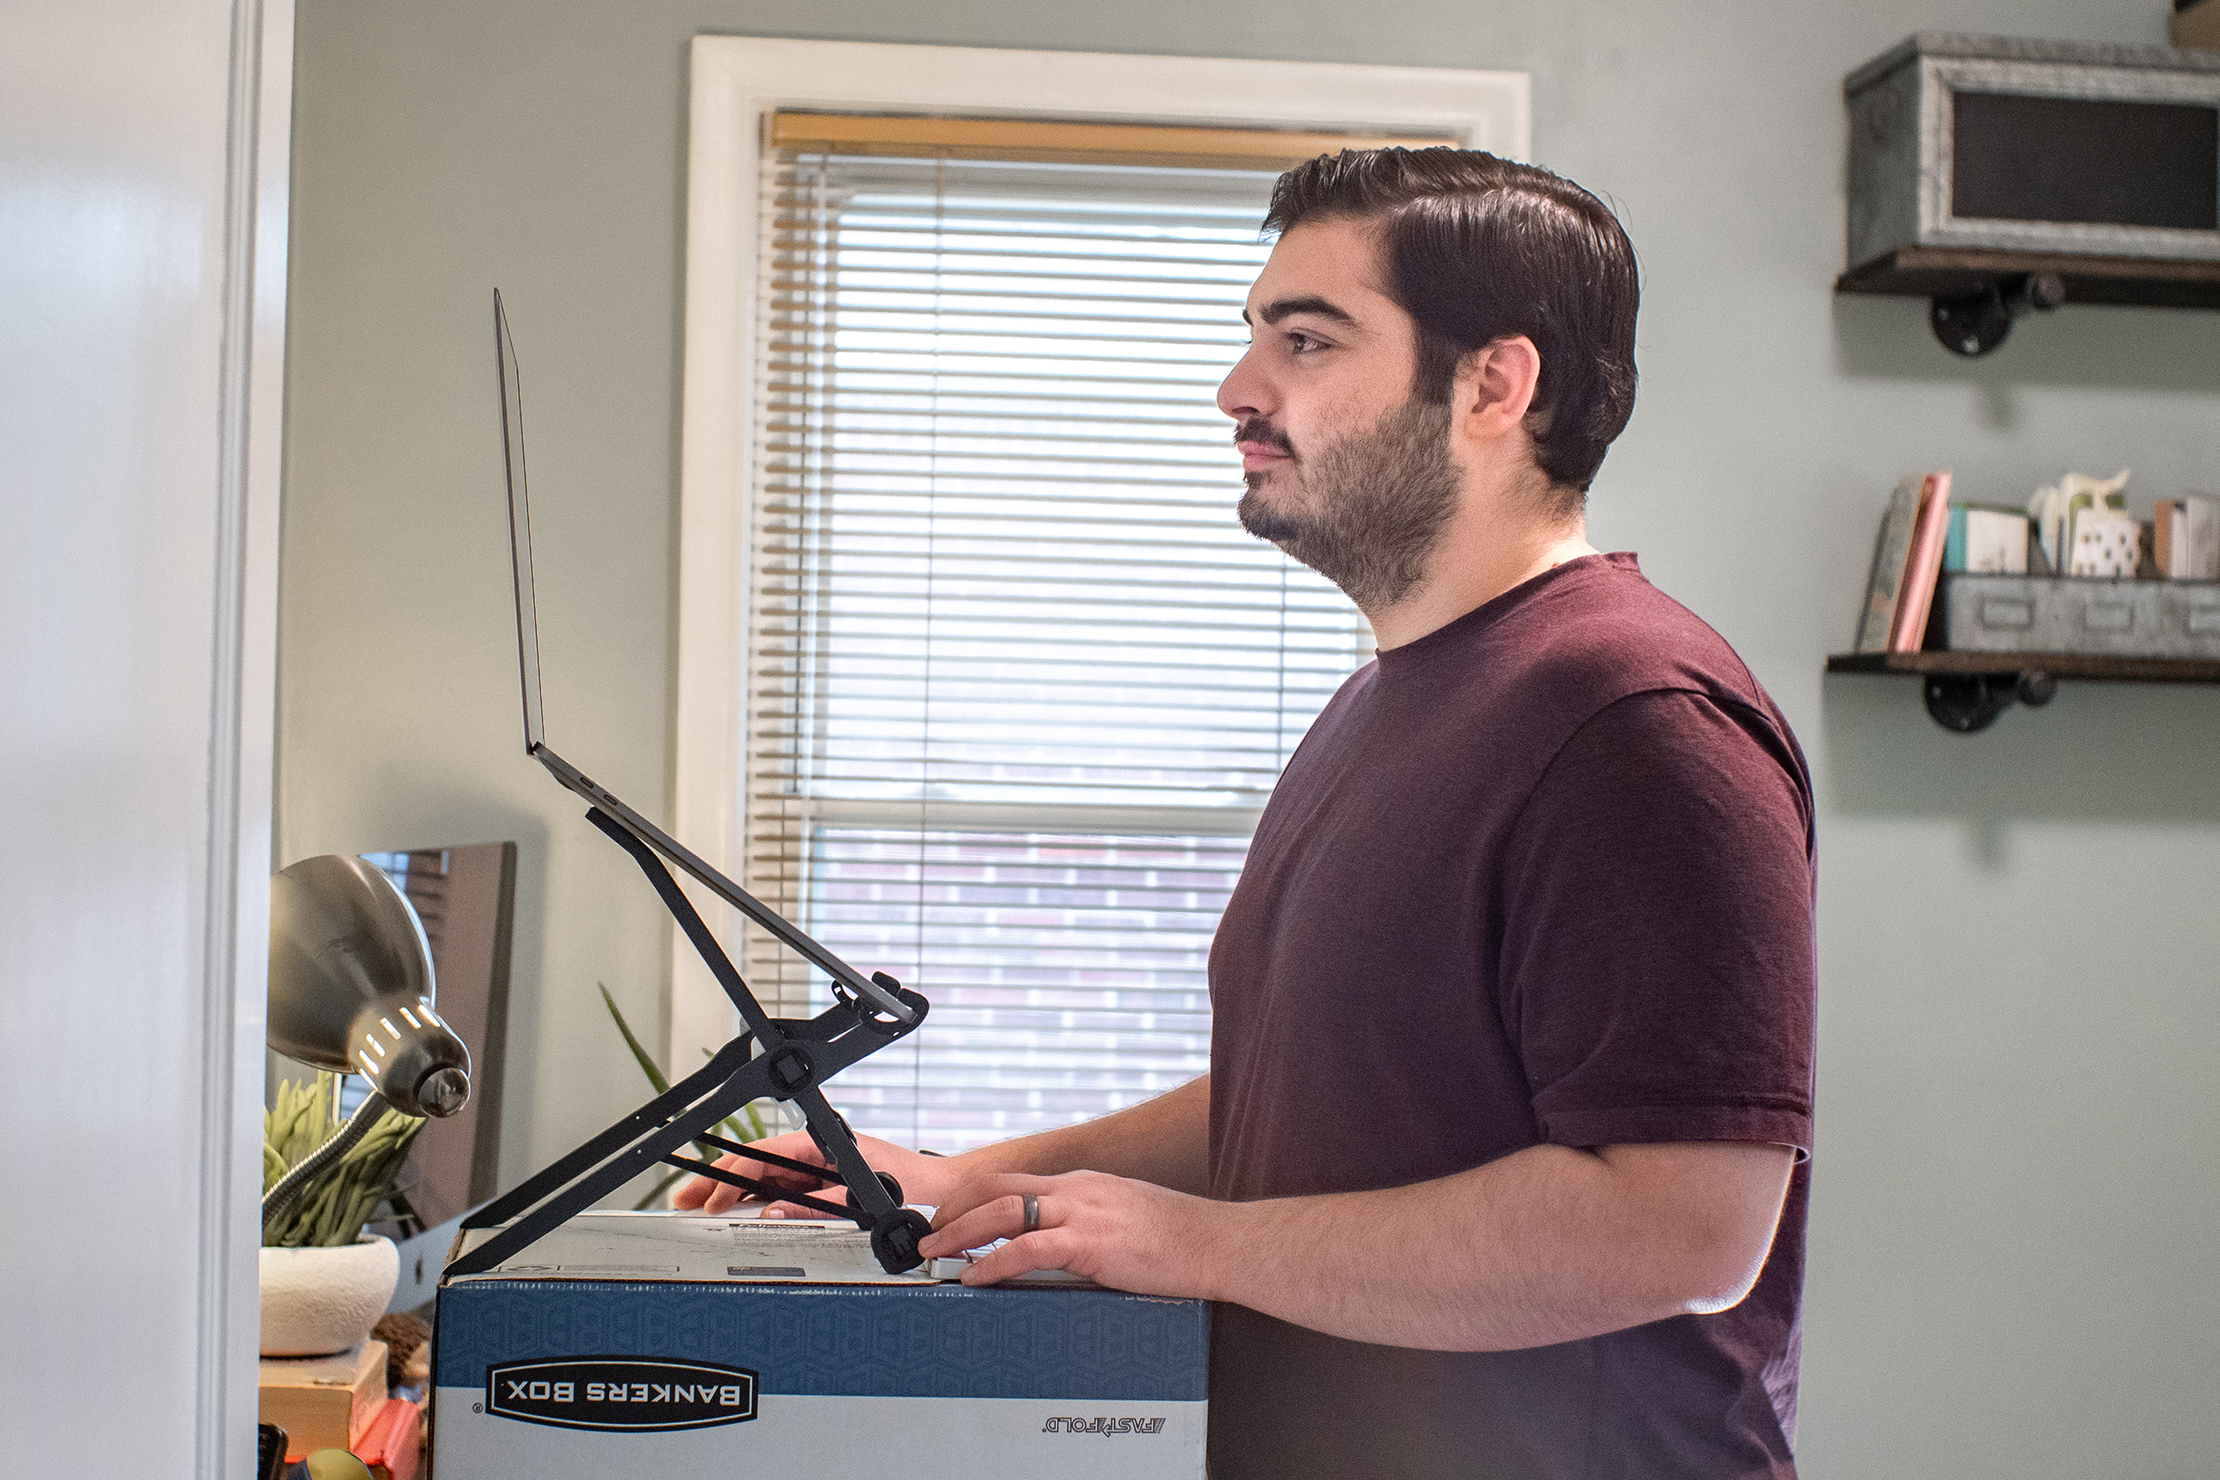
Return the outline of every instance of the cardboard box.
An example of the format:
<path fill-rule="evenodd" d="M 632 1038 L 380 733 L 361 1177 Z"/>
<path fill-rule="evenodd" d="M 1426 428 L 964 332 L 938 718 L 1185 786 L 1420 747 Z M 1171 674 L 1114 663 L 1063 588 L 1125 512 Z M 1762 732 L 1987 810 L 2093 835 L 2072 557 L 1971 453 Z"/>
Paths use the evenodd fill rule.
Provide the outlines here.
<path fill-rule="evenodd" d="M 591 1480 L 620 1475 L 835 1473 L 897 1468 L 906 1480 L 972 1480 L 978 1477 L 1201 1477 L 1205 1451 L 1208 1310 L 1206 1302 L 1134 1296 L 1059 1280 L 973 1289 L 925 1271 L 886 1276 L 852 1224 L 593 1212 L 577 1217 L 496 1271 L 443 1283 L 434 1342 L 433 1473 L 445 1480 Z M 489 1236 L 477 1231 L 458 1241 L 457 1254 Z"/>
<path fill-rule="evenodd" d="M 348 1448 L 385 1404 L 388 1349 L 383 1341 L 368 1339 L 352 1351 L 331 1356 L 302 1358 L 261 1358 L 259 1366 L 258 1422 L 275 1424 L 287 1431 L 289 1458 L 298 1458 L 324 1448 Z"/>

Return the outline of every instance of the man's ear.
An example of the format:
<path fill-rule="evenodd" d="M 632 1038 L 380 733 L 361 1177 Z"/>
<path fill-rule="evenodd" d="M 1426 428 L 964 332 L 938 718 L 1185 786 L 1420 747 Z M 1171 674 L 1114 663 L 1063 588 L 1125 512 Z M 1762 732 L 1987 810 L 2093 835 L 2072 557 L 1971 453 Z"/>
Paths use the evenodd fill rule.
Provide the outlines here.
<path fill-rule="evenodd" d="M 1452 404 L 1456 413 L 1454 435 L 1477 442 L 1494 443 L 1520 432 L 1537 390 L 1541 362 L 1538 350 L 1529 337 L 1517 335 L 1496 339 L 1467 355 L 1460 364 L 1454 386 Z"/>

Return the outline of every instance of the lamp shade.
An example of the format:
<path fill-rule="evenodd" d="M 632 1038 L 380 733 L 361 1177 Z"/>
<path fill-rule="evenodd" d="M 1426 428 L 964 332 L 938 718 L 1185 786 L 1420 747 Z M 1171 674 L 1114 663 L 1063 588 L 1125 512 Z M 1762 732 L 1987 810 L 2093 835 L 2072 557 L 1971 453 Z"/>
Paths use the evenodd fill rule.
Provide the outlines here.
<path fill-rule="evenodd" d="M 271 1048 L 314 1067 L 342 1073 L 363 1073 L 392 1106 L 407 1115 L 443 1117 L 458 1111 L 468 1099 L 470 1058 L 466 1046 L 436 1015 L 434 975 L 427 940 L 412 907 L 381 871 L 359 857 L 323 854 L 295 863 L 272 878 L 267 1039 Z"/>

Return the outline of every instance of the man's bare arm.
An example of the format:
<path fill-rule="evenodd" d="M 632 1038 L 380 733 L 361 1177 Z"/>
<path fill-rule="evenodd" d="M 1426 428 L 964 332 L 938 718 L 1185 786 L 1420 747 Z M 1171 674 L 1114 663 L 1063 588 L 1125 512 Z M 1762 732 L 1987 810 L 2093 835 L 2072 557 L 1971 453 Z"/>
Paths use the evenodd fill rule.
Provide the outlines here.
<path fill-rule="evenodd" d="M 1543 1144 L 1449 1177 L 1396 1189 L 1243 1203 L 1216 1202 L 1110 1176 L 1082 1172 L 1052 1177 L 1002 1173 L 952 1191 L 923 1250 L 935 1257 L 1018 1234 L 1022 1194 L 1035 1195 L 1042 1225 L 982 1259 L 964 1278 L 985 1284 L 1036 1268 L 1062 1268 L 1120 1290 L 1232 1301 L 1305 1327 L 1354 1340 L 1438 1350 L 1507 1350 L 1569 1341 L 1683 1314 L 1715 1312 L 1737 1304 L 1757 1278 L 1778 1221 L 1795 1153 L 1770 1144 L 1680 1143 L 1580 1150 Z"/>
<path fill-rule="evenodd" d="M 965 1179 L 1000 1172 L 1022 1172 L 1041 1176 L 1087 1169 L 1200 1196 L 1208 1187 L 1209 1077 L 1206 1073 L 1171 1091 L 1096 1119 L 987 1146 L 948 1161 L 960 1163 Z"/>
<path fill-rule="evenodd" d="M 935 1206 L 957 1186 L 996 1174 L 1019 1173 L 1044 1176 L 1087 1168 L 1200 1196 L 1207 1188 L 1209 1089 L 1207 1074 L 1155 1098 L 1087 1122 L 1001 1142 L 956 1156 L 934 1157 L 873 1138 L 857 1138 L 871 1167 L 895 1175 L 908 1202 Z M 718 1215 L 736 1205 L 744 1194 L 734 1187 L 696 1176 L 674 1194 L 673 1206 Z M 811 1190 L 802 1179 L 729 1154 L 717 1165 L 803 1192 Z M 776 1154 L 820 1164 L 824 1161 L 805 1131 L 764 1140 L 762 1147 Z M 845 1193 L 836 1187 L 826 1194 L 845 1202 Z"/>

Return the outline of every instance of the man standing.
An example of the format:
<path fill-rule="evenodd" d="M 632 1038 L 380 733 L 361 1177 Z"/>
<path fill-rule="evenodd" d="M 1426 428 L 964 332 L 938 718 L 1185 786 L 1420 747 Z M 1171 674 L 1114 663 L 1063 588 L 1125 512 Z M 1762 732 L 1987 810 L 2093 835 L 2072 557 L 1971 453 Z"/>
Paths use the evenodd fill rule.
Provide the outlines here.
<path fill-rule="evenodd" d="M 1054 1267 L 1124 1290 L 1215 1299 L 1209 1444 L 1214 1477 L 1791 1477 L 1812 1081 L 1812 808 L 1806 767 L 1785 722 L 1722 638 L 1643 580 L 1631 555 L 1600 555 L 1585 542 L 1585 490 L 1633 406 L 1636 285 L 1632 246 L 1600 201 L 1548 172 L 1458 150 L 1379 150 L 1321 158 L 1281 177 L 1266 226 L 1279 240 L 1247 303 L 1253 344 L 1219 392 L 1245 463 L 1242 524 L 1340 584 L 1370 620 L 1381 651 L 1326 707 L 1276 787 L 1214 941 L 1212 1071 L 1183 1088 L 1100 1120 L 935 1160 L 873 1141 L 865 1152 L 937 1212 L 929 1257 L 1011 1239 L 971 1268 L 973 1284 Z M 681 1204 L 729 1207 L 731 1191 L 696 1181 Z"/>

